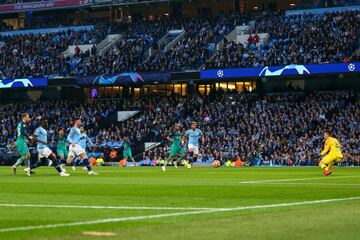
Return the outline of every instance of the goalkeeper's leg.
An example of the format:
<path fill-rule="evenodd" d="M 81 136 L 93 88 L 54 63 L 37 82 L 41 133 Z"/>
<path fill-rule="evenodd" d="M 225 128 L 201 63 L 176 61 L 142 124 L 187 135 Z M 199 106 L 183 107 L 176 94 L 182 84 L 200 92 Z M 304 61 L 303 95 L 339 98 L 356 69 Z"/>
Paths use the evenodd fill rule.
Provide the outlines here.
<path fill-rule="evenodd" d="M 325 171 L 329 170 L 330 168 L 328 165 L 323 162 L 323 160 L 321 160 L 319 164 L 320 168 L 324 170 Z"/>
<path fill-rule="evenodd" d="M 333 162 L 329 164 L 329 169 L 330 169 L 336 164 L 338 164 L 343 161 L 343 157 L 337 157 Z"/>
<path fill-rule="evenodd" d="M 327 155 L 320 161 L 319 166 L 324 170 L 323 175 L 326 176 L 330 174 L 331 174 L 331 170 L 330 169 L 337 158 L 333 156 L 329 155 Z"/>

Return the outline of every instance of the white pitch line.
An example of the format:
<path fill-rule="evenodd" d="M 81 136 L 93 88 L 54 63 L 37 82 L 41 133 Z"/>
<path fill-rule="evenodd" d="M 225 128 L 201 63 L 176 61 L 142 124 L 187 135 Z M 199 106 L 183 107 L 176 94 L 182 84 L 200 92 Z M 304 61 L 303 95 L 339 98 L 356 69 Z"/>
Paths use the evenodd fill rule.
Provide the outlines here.
<path fill-rule="evenodd" d="M 309 182 L 311 183 L 303 182 L 281 182 L 283 183 L 277 182 L 270 182 L 268 183 L 263 183 L 263 185 L 308 185 L 325 186 L 360 186 L 360 182 L 359 184 L 354 184 L 348 183 L 350 184 L 344 183 L 323 183 Z"/>
<path fill-rule="evenodd" d="M 46 229 L 64 227 L 69 227 L 76 226 L 97 224 L 104 223 L 110 223 L 129 221 L 143 220 L 164 218 L 168 217 L 183 216 L 205 214 L 210 213 L 225 212 L 246 210 L 253 209 L 261 209 L 281 207 L 286 207 L 295 206 L 316 204 L 325 203 L 347 201 L 356 200 L 360 200 L 360 196 L 356 197 L 342 198 L 332 199 L 328 199 L 308 201 L 287 203 L 248 206 L 232 208 L 227 208 L 217 209 L 198 211 L 188 212 L 172 213 L 164 214 L 150 215 L 131 217 L 113 218 L 103 219 L 88 221 L 84 221 L 67 223 L 51 224 L 48 225 L 30 226 L 7 228 L 0 229 L 0 233 L 8 232 L 21 231 L 25 231 L 41 229 Z"/>
<path fill-rule="evenodd" d="M 1 204 L 0 202 L 0 207 L 18 207 L 39 208 L 65 208 L 86 209 L 114 209 L 135 210 L 183 210 L 187 211 L 200 210 L 214 210 L 214 209 L 218 210 L 220 208 L 204 208 L 184 207 L 156 207 L 134 206 L 96 206 L 92 205 L 88 206 L 78 205 L 48 205 L 38 204 L 40 205 L 34 204 L 11 204 L 7 203 Z"/>
<path fill-rule="evenodd" d="M 325 177 L 307 178 L 289 179 L 284 179 L 266 180 L 262 180 L 248 181 L 240 182 L 238 183 L 245 184 L 250 184 L 263 183 L 280 182 L 285 182 L 298 181 L 315 180 L 335 179 L 348 178 L 355 178 L 360 177 L 360 175 L 355 175 L 353 176 L 337 176 Z"/>

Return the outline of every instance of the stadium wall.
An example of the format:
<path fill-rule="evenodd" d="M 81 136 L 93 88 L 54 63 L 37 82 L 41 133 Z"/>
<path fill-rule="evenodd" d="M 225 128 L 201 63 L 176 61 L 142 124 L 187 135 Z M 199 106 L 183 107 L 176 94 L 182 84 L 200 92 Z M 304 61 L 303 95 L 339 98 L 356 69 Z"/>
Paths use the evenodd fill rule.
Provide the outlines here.
<path fill-rule="evenodd" d="M 200 85 L 210 86 L 209 89 L 215 89 L 215 84 L 230 82 L 255 82 L 257 91 L 264 94 L 278 90 L 282 90 L 286 89 L 291 85 L 295 88 L 299 87 L 305 90 L 320 90 L 343 89 L 360 89 L 360 72 L 355 72 L 323 74 L 290 75 L 268 76 L 249 76 L 229 78 L 225 77 L 220 77 L 213 79 L 207 79 L 201 78 L 199 71 L 192 71 L 188 72 L 166 73 L 170 74 L 169 79 L 164 82 L 156 81 L 156 75 L 162 76 L 162 73 L 151 74 L 155 76 L 151 81 L 138 81 L 134 82 L 130 81 L 125 82 L 117 81 L 112 84 L 100 85 L 92 82 L 78 87 L 76 78 L 52 78 L 48 79 L 47 87 L 27 86 L 22 87 L 18 85 L 14 88 L 0 89 L 0 99 L 2 102 L 11 99 L 24 100 L 28 98 L 28 92 L 35 91 L 39 91 L 43 92 L 43 96 L 46 96 L 52 99 L 63 98 L 73 98 L 73 96 L 83 96 L 85 88 L 96 89 L 100 87 L 105 87 L 120 86 L 122 89 L 122 97 L 127 97 L 134 94 L 134 88 L 142 88 L 145 86 L 154 85 L 155 87 L 160 84 L 186 84 L 186 94 L 191 94 L 199 90 Z"/>

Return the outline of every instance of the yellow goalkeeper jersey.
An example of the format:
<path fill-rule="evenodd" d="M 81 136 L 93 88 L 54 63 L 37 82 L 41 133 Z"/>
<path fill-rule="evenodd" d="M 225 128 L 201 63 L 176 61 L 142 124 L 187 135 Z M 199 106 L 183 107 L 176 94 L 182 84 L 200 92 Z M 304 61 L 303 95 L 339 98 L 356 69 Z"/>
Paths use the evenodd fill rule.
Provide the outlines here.
<path fill-rule="evenodd" d="M 337 139 L 333 137 L 328 137 L 325 142 L 325 146 L 323 151 L 321 153 L 322 157 L 323 156 L 326 154 L 332 155 L 340 157 L 342 157 L 341 149 L 341 145 Z"/>

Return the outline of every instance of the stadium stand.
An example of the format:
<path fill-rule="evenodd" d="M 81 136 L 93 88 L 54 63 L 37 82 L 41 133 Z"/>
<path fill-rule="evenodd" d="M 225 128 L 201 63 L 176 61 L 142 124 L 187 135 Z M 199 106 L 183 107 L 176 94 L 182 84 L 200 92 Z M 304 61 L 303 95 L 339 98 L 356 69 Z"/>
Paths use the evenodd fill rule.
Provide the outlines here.
<path fill-rule="evenodd" d="M 65 58 L 63 53 L 67 48 L 70 45 L 89 43 L 95 43 L 100 41 L 106 36 L 106 32 L 99 30 L 91 30 L 75 31 L 69 30 L 65 32 L 42 34 L 34 34 L 7 36 L 0 36 L 0 42 L 3 42 L 0 48 L 1 57 L 0 58 L 1 65 L 0 69 L 2 78 L 36 77 L 64 76 L 71 75 L 75 65 L 79 60 L 80 53 L 78 53 L 72 58 Z"/>
<path fill-rule="evenodd" d="M 8 114 L 1 117 L 1 147 L 11 149 L 14 139 L 14 130 L 18 120 L 18 114 L 23 111 L 29 111 L 33 119 L 32 126 L 36 126 L 37 120 L 44 115 L 49 119 L 50 134 L 53 138 L 57 128 L 61 127 L 67 130 L 70 126 L 71 118 L 75 116 L 81 116 L 88 134 L 96 146 L 88 151 L 98 157 L 102 152 L 106 161 L 110 161 L 110 152 L 114 149 L 119 149 L 122 145 L 122 135 L 127 134 L 134 146 L 149 142 L 161 142 L 163 145 L 142 153 L 143 160 L 147 159 L 151 161 L 164 159 L 169 151 L 169 143 L 166 139 L 174 122 L 181 123 L 183 130 L 189 127 L 191 121 L 197 121 L 205 136 L 205 140 L 202 144 L 200 162 L 209 162 L 215 159 L 223 161 L 240 159 L 249 165 L 258 166 L 287 166 L 298 165 L 305 166 L 317 164 L 320 149 L 323 147 L 322 134 L 323 129 L 331 129 L 343 145 L 343 150 L 346 161 L 342 164 L 349 165 L 359 165 L 360 127 L 359 123 L 360 115 L 359 109 L 360 101 L 358 93 L 354 91 L 343 91 L 327 92 L 272 94 L 263 97 L 253 94 L 224 93 L 220 91 L 208 96 L 181 97 L 176 95 L 165 97 L 155 96 L 137 99 L 126 103 L 124 110 L 140 110 L 140 114 L 124 122 L 119 123 L 115 121 L 106 125 L 102 123 L 118 109 L 122 107 L 120 101 L 115 99 L 99 100 L 89 103 L 85 102 L 80 106 L 69 111 L 69 106 L 74 106 L 74 101 L 43 101 L 13 104 L 5 106 L 5 110 Z"/>
<path fill-rule="evenodd" d="M 128 22 L 98 23 L 93 30 L 70 30 L 52 33 L 35 33 L 24 35 L 0 35 L 0 79 L 30 77 L 70 77 L 109 74 L 133 71 L 145 72 L 152 71 L 176 71 L 198 70 L 202 68 L 229 68 L 359 61 L 360 11 L 346 11 L 321 14 L 287 15 L 283 13 L 262 13 L 256 16 L 245 14 L 225 14 L 215 17 L 165 17 L 150 19 L 137 18 Z M 77 108 L 65 113 L 75 100 L 53 101 L 42 100 L 35 102 L 17 103 L 5 106 L 4 111 L 11 114 L 1 116 L 1 128 L 0 147 L 11 149 L 14 138 L 14 128 L 20 112 L 27 110 L 34 119 L 33 125 L 37 124 L 37 119 L 42 116 L 48 116 L 52 135 L 56 130 L 54 119 L 59 120 L 58 124 L 67 129 L 73 116 L 81 116 L 98 152 L 105 153 L 105 159 L 109 159 L 111 149 L 121 147 L 123 134 L 129 134 L 131 143 L 138 145 L 148 142 L 161 142 L 163 146 L 144 152 L 143 158 L 154 160 L 160 156 L 164 158 L 169 149 L 166 137 L 173 122 L 180 122 L 187 127 L 192 120 L 198 121 L 206 135 L 206 140 L 200 161 L 223 160 L 239 158 L 251 165 L 313 165 L 321 147 L 320 135 L 325 126 L 336 130 L 336 134 L 344 145 L 344 151 L 348 159 L 345 164 L 359 163 L 359 110 L 359 96 L 354 92 L 303 93 L 261 96 L 254 94 L 225 94 L 220 91 L 207 96 L 196 95 L 181 97 L 174 94 L 168 97 L 154 95 L 132 100 L 123 110 L 139 110 L 139 114 L 122 123 L 115 122 L 102 124 L 105 119 L 118 110 L 119 100 L 96 100 L 92 105 L 85 101 Z M 179 30 L 184 32 L 169 49 L 158 41 L 172 30 Z M 35 21 L 24 26 L 25 30 L 43 27 L 65 26 L 62 22 L 49 18 L 49 21 Z M 120 35 L 110 47 L 103 51 L 97 51 L 96 45 L 110 34 Z M 237 27 L 243 27 L 244 35 L 250 34 L 245 44 L 230 36 Z M 0 31 L 11 31 L 12 27 L 1 20 Z M 92 45 L 92 49 L 82 52 L 77 46 L 84 44 Z M 63 54 L 71 46 L 76 46 L 74 54 L 68 55 Z M 1 4 L 14 1 L 0 1 Z M 85 21 L 80 24 L 93 24 Z M 291 110 L 301 113 L 295 115 Z"/>
<path fill-rule="evenodd" d="M 105 100 L 99 100 L 95 102 L 81 101 L 80 100 L 48 101 L 44 100 L 21 102 L 9 104 L 3 107 L 3 112 L 9 113 L 2 116 L 1 121 L 2 136 L 0 145 L 4 147 L 13 141 L 15 136 L 15 126 L 18 119 L 18 114 L 22 112 L 27 111 L 32 117 L 32 122 L 31 126 L 36 127 L 41 117 L 46 117 L 49 122 L 50 136 L 53 137 L 57 130 L 57 129 L 61 127 L 65 129 L 70 128 L 73 117 L 81 117 L 84 124 L 89 130 L 91 133 L 95 129 L 99 128 L 104 120 L 117 110 L 116 109 L 120 108 L 120 101 L 115 99 L 109 99 Z M 35 128 L 29 128 L 30 133 Z"/>
<path fill-rule="evenodd" d="M 185 36 L 171 49 L 168 52 L 161 49 L 148 59 L 144 67 L 143 71 L 159 71 L 168 70 L 175 71 L 192 70 L 197 69 L 205 63 L 207 59 L 211 56 L 217 43 L 233 30 L 235 26 L 245 24 L 248 20 L 247 15 L 232 15 L 230 16 L 223 16 L 207 18 L 194 18 L 186 19 L 184 23 L 184 28 L 186 32 Z"/>
<path fill-rule="evenodd" d="M 121 39 L 111 48 L 102 53 L 100 52 L 91 56 L 83 56 L 77 65 L 75 70 L 77 75 L 92 75 L 101 73 L 109 74 L 130 71 L 136 71 L 142 68 L 142 63 L 149 57 L 149 48 L 157 48 L 157 40 L 159 39 L 169 31 L 179 26 L 176 19 L 168 19 L 167 18 L 160 20 L 137 20 L 129 24 L 112 24 L 111 27 L 110 33 L 121 33 Z"/>
<path fill-rule="evenodd" d="M 202 151 L 201 161 L 210 161 L 214 159 L 227 160 L 235 160 L 237 157 L 251 165 L 312 165 L 317 161 L 317 157 L 322 146 L 322 131 L 327 128 L 333 129 L 336 136 L 341 140 L 347 160 L 346 164 L 359 164 L 359 98 L 355 92 L 321 92 L 308 94 L 301 93 L 258 97 L 256 95 L 230 94 L 191 98 L 179 98 L 175 97 L 162 104 L 155 106 L 149 122 L 154 122 L 152 129 L 152 140 L 159 141 L 164 141 L 170 130 L 170 123 L 177 122 L 182 123 L 184 128 L 188 127 L 193 120 L 198 122 L 206 136 Z M 145 153 L 144 157 L 152 159 L 160 156 L 164 158 L 169 150 L 168 144 L 162 149 L 158 148 Z"/>
<path fill-rule="evenodd" d="M 207 68 L 249 67 L 313 63 L 325 63 L 346 62 L 356 59 L 358 55 L 352 56 L 359 47 L 359 30 L 360 14 L 357 10 L 339 13 L 327 13 L 323 15 L 298 15 L 288 16 L 271 13 L 256 18 L 255 23 L 249 31 L 253 33 L 246 44 L 238 43 L 234 40 L 229 42 L 225 37 L 237 26 L 248 24 L 251 19 L 248 15 L 232 15 L 207 18 L 185 18 L 181 19 L 169 18 L 161 18 L 157 20 L 136 20 L 130 23 L 103 24 L 92 30 L 60 32 L 42 35 L 10 36 L 1 36 L 0 41 L 4 43 L 0 49 L 2 57 L 1 71 L 3 78 L 38 76 L 76 76 L 133 71 L 173 71 L 196 70 L 203 66 Z M 62 54 L 69 45 L 98 43 L 111 33 L 121 34 L 121 39 L 112 47 L 101 53 L 87 51 L 64 57 Z M 172 48 L 167 51 L 162 46 L 158 46 L 157 41 L 169 31 L 176 29 L 185 29 L 185 34 Z M 257 33 L 267 33 L 269 38 L 259 41 Z M 217 45 L 221 40 L 225 41 L 225 48 L 217 50 Z M 6 29 L 7 25 L 2 25 L 1 29 Z"/>
<path fill-rule="evenodd" d="M 213 68 L 220 67 L 224 68 L 243 67 L 272 66 L 296 64 L 330 63 L 352 61 L 351 56 L 359 47 L 359 34 L 360 12 L 356 11 L 338 13 L 327 13 L 323 15 L 296 15 L 286 16 L 283 14 L 266 14 L 256 19 L 254 28 L 252 30 L 255 37 L 257 33 L 269 33 L 270 38 L 263 42 L 256 41 L 253 37 L 249 37 L 248 42 L 244 44 L 233 41 L 229 42 L 224 49 L 218 51 L 215 57 L 209 60 L 206 64 L 206 68 Z"/>

